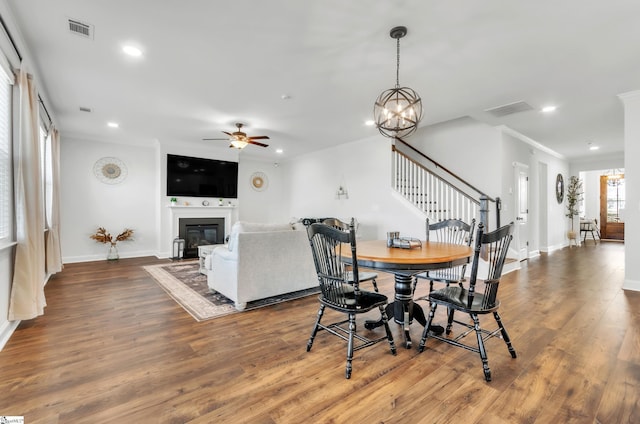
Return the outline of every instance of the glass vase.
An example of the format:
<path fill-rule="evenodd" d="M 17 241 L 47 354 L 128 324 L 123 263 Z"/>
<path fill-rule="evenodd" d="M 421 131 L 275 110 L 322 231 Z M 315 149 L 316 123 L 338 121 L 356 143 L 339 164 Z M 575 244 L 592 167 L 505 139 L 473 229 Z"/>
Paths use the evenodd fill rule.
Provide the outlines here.
<path fill-rule="evenodd" d="M 119 258 L 117 247 L 115 244 L 111 244 L 113 245 L 110 245 L 107 256 L 107 260 L 109 261 L 114 260 L 118 260 Z"/>

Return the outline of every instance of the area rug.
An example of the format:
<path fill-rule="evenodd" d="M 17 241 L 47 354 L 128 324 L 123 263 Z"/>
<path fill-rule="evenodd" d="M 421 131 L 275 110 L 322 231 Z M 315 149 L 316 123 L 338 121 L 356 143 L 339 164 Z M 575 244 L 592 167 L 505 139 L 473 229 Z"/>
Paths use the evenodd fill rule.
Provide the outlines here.
<path fill-rule="evenodd" d="M 165 291 L 197 321 L 203 321 L 235 313 L 243 312 L 319 293 L 319 288 L 313 288 L 285 294 L 251 302 L 247 306 L 243 311 L 236 310 L 232 301 L 216 291 L 209 288 L 207 284 L 207 277 L 199 272 L 199 261 L 188 261 L 165 264 L 145 266 L 143 267 Z"/>

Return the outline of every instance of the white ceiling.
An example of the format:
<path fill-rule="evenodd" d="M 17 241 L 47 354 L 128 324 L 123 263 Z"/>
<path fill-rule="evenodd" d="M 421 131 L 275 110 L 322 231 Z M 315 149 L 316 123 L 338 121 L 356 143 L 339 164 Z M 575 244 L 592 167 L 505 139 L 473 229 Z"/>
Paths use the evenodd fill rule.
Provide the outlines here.
<path fill-rule="evenodd" d="M 590 155 L 620 154 L 623 150 L 623 108 L 617 94 L 640 89 L 640 55 L 634 52 L 640 40 L 640 3 L 636 0 L 582 1 L 451 0 L 447 1 L 403 0 L 268 0 L 185 0 L 7 0 L 33 58 L 42 94 L 63 136 L 140 144 L 156 140 L 224 145 L 224 141 L 200 141 L 204 138 L 223 137 L 222 131 L 234 131 L 234 122 L 243 122 L 248 135 L 269 135 L 269 149 L 249 145 L 241 154 L 266 158 L 288 157 L 377 134 L 376 128 L 364 126 L 364 120 L 372 118 L 373 103 L 382 90 L 395 86 L 396 46 L 388 31 L 396 25 L 408 26 L 408 35 L 401 40 L 400 84 L 417 90 L 424 102 L 423 126 L 468 115 L 491 125 L 505 125 L 573 160 Z M 484 110 L 518 101 L 525 101 L 535 109 L 495 119 Z M 69 17 L 95 26 L 94 40 L 84 39 L 67 31 Z M 140 46 L 144 56 L 135 60 L 120 51 L 124 42 Z M 550 103 L 559 106 L 555 114 L 542 114 L 538 109 Z M 588 141 L 602 148 L 596 153 L 588 151 Z M 107 120 L 120 123 L 118 130 L 106 127 Z M 275 154 L 275 148 L 284 148 L 284 155 Z M 80 112 L 79 107 L 89 107 L 93 112 Z"/>

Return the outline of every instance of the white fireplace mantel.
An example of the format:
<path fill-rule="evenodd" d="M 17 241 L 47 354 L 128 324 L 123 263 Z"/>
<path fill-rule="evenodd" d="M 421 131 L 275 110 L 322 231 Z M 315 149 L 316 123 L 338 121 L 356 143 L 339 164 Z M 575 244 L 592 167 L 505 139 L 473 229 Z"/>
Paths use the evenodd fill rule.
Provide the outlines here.
<path fill-rule="evenodd" d="M 178 236 L 179 230 L 179 219 L 184 218 L 224 218 L 225 222 L 225 237 L 230 234 L 233 219 L 236 208 L 235 206 L 189 206 L 177 205 L 175 206 L 168 206 L 171 213 L 171 235 L 172 239 Z"/>

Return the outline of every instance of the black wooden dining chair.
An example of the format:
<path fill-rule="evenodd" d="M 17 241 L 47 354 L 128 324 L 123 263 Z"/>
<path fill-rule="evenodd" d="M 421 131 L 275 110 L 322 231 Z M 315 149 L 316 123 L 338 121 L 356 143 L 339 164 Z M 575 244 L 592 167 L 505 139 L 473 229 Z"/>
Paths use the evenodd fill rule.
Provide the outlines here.
<path fill-rule="evenodd" d="M 459 219 L 447 219 L 432 224 L 428 218 L 426 220 L 426 242 L 432 241 L 471 246 L 472 239 L 475 226 L 475 218 L 468 224 Z M 447 287 L 451 284 L 458 284 L 461 288 L 465 278 L 467 263 L 452 267 L 423 272 L 415 275 L 413 282 L 413 292 L 415 292 L 419 280 L 424 279 L 429 280 L 429 292 L 433 291 L 434 282 L 444 283 Z M 451 329 L 451 324 L 454 318 L 454 309 L 449 309 L 447 315 L 447 329 Z M 426 300 L 429 295 L 414 300 Z M 433 326 L 441 332 L 443 331 L 442 327 L 438 326 Z"/>
<path fill-rule="evenodd" d="M 352 361 L 354 352 L 382 341 L 388 340 L 392 354 L 396 355 L 396 349 L 385 310 L 388 300 L 385 295 L 374 292 L 360 290 L 358 267 L 356 259 L 356 240 L 353 219 L 347 232 L 325 224 L 317 223 L 313 224 L 307 229 L 321 292 L 319 296 L 320 305 L 316 321 L 307 344 L 307 351 L 311 350 L 316 335 L 319 330 L 324 330 L 347 341 L 347 358 L 345 376 L 348 380 L 352 372 Z M 356 320 L 356 315 L 368 312 L 376 308 L 379 309 L 386 335 L 381 337 L 369 338 L 357 333 Z M 326 307 L 347 315 L 347 319 L 329 324 L 320 323 Z M 343 253 L 352 260 L 352 277 L 351 282 L 347 275 L 346 266 L 342 254 L 342 248 L 351 250 Z"/>
<path fill-rule="evenodd" d="M 432 224 L 428 218 L 426 220 L 426 242 L 432 241 L 455 244 L 471 246 L 472 238 L 475 225 L 475 219 L 472 220 L 470 225 L 459 219 L 447 219 Z M 447 286 L 453 283 L 459 285 L 464 281 L 467 264 L 457 266 L 429 271 L 422 273 L 416 275 L 416 280 L 414 280 L 414 292 L 419 279 L 427 279 L 430 283 L 430 291 L 433 290 L 433 282 L 444 282 Z"/>
<path fill-rule="evenodd" d="M 486 381 L 491 381 L 491 374 L 484 342 L 491 337 L 499 336 L 503 338 L 512 357 L 516 359 L 516 352 L 512 345 L 508 334 L 498 313 L 500 302 L 497 297 L 500 280 L 509 245 L 512 239 L 513 222 L 492 232 L 484 233 L 484 227 L 480 223 L 476 234 L 474 255 L 472 267 L 469 279 L 469 287 L 450 286 L 430 292 L 428 299 L 430 303 L 430 309 L 427 320 L 418 349 L 421 353 L 424 349 L 427 339 L 432 338 L 478 353 L 482 361 L 484 374 Z M 447 335 L 438 335 L 427 331 L 439 304 L 469 315 L 472 322 L 463 322 L 456 319 L 453 323 L 461 325 L 464 331 L 455 337 L 449 337 L 451 329 L 448 325 Z M 480 324 L 479 316 L 483 316 L 492 313 L 499 328 L 491 331 L 483 329 Z M 487 278 L 484 282 L 484 289 L 482 293 L 476 292 L 476 286 L 480 284 L 478 277 L 478 271 L 481 260 L 488 265 Z M 475 332 L 477 341 L 477 347 L 462 342 L 463 337 Z"/>
<path fill-rule="evenodd" d="M 371 281 L 375 292 L 379 292 L 377 284 L 378 273 L 367 271 L 359 271 L 359 281 L 360 283 L 368 281 Z M 343 231 L 349 231 L 349 224 L 340 220 L 336 218 L 328 218 L 323 221 L 324 224 L 339 229 Z M 353 284 L 353 272 L 349 270 L 347 272 L 347 278 L 349 282 Z M 356 225 L 354 219 L 354 228 Z"/>

